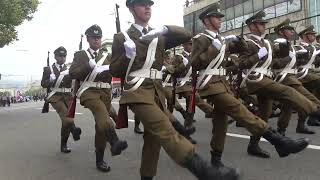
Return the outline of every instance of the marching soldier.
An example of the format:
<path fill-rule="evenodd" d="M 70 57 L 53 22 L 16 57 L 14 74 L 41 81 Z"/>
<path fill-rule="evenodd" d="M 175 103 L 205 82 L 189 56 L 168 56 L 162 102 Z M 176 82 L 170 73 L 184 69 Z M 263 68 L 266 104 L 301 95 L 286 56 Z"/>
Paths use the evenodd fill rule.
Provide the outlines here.
<path fill-rule="evenodd" d="M 177 81 L 177 77 L 176 76 L 181 73 L 177 71 L 182 68 L 178 66 L 180 65 L 175 63 L 174 64 L 174 59 L 170 55 L 170 51 L 166 51 L 166 56 L 164 61 L 164 65 L 162 69 L 163 73 L 164 71 L 163 78 L 163 92 L 167 100 L 167 107 L 170 112 L 173 113 L 173 109 L 174 109 L 181 113 L 185 120 L 185 122 L 189 122 L 191 121 L 191 125 L 190 123 L 187 124 L 185 123 L 185 127 L 187 131 L 191 134 L 195 132 L 195 128 L 192 124 L 193 120 L 192 114 L 189 113 L 185 110 L 183 108 L 177 99 L 174 93 L 176 93 L 176 90 L 172 90 L 177 87 L 177 83 L 172 82 Z M 175 101 L 174 103 L 172 102 Z"/>
<path fill-rule="evenodd" d="M 220 11 L 219 3 L 215 3 L 210 6 L 199 15 L 200 20 L 202 21 L 206 29 L 204 33 L 201 33 L 194 37 L 191 58 L 192 68 L 199 71 L 199 76 L 197 86 L 200 96 L 208 98 L 214 103 L 215 112 L 212 120 L 213 126 L 211 144 L 211 162 L 213 166 L 224 167 L 221 161 L 222 154 L 224 147 L 228 124 L 227 117 L 230 116 L 236 121 L 240 121 L 253 136 L 262 136 L 274 146 L 280 157 L 285 157 L 292 153 L 300 152 L 308 146 L 308 141 L 304 139 L 300 141 L 295 141 L 289 138 L 281 136 L 273 130 L 261 119 L 253 114 L 237 99 L 233 95 L 226 80 L 225 70 L 222 66 L 225 57 L 236 52 L 246 50 L 246 44 L 242 38 L 232 35 L 223 38 L 219 33 L 219 30 L 221 26 L 221 18 L 225 16 Z"/>
<path fill-rule="evenodd" d="M 67 147 L 67 143 L 70 133 L 72 134 L 74 140 L 77 141 L 80 139 L 81 129 L 75 126 L 74 119 L 66 117 L 68 108 L 67 106 L 72 97 L 71 94 L 71 81 L 68 68 L 65 64 L 67 53 L 66 49 L 61 46 L 54 51 L 56 62 L 50 67 L 44 67 L 43 76 L 42 75 L 41 86 L 45 88 L 50 87 L 51 91 L 48 95 L 47 100 L 57 112 L 61 120 L 62 125 L 61 128 L 61 142 L 60 151 L 63 153 L 70 153 L 71 149 Z"/>
<path fill-rule="evenodd" d="M 273 68 L 276 76 L 275 81 L 291 87 L 295 89 L 300 93 L 306 97 L 318 106 L 320 106 L 320 102 L 313 94 L 308 91 L 296 77 L 297 73 L 296 67 L 297 63 L 297 56 L 308 53 L 305 49 L 295 51 L 295 47 L 288 41 L 292 40 L 294 33 L 294 27 L 290 26 L 290 21 L 291 20 L 287 19 L 278 25 L 274 28 L 275 32 L 279 35 L 279 38 L 275 40 L 274 59 Z M 281 112 L 278 123 L 278 130 L 281 134 L 285 134 L 285 132 L 291 118 L 292 111 L 292 107 L 285 103 L 281 107 Z M 296 130 L 297 133 L 310 134 L 314 134 L 315 132 L 309 129 L 305 124 L 305 119 L 299 118 Z M 310 117 L 309 120 L 312 118 L 317 118 L 315 117 Z"/>
<path fill-rule="evenodd" d="M 303 70 L 299 71 L 298 78 L 302 83 L 304 87 L 305 87 L 311 92 L 319 99 L 320 97 L 320 92 L 319 88 L 320 84 L 320 76 L 316 74 L 315 68 L 313 67 L 319 67 L 320 62 L 319 51 L 320 48 L 314 45 L 313 44 L 315 40 L 315 36 L 316 32 L 314 30 L 314 26 L 310 26 L 300 32 L 299 36 L 302 40 L 301 44 L 300 42 L 301 47 L 302 47 L 308 51 L 308 56 L 306 57 L 302 57 L 298 59 L 299 64 L 299 68 Z M 320 126 L 320 121 L 316 118 L 312 118 L 307 121 L 308 126 Z"/>
<path fill-rule="evenodd" d="M 273 55 L 273 49 L 272 44 L 268 40 L 264 39 L 265 30 L 265 26 L 268 21 L 264 19 L 265 15 L 264 11 L 260 11 L 246 20 L 246 24 L 247 24 L 251 33 L 248 37 L 247 42 L 247 50 L 238 52 L 240 53 L 239 60 L 240 58 L 239 67 L 241 69 L 247 69 L 249 70 L 244 79 L 242 85 L 247 87 L 249 93 L 257 95 L 259 106 L 259 116 L 266 122 L 267 122 L 272 112 L 272 108 L 273 100 L 276 100 L 284 104 L 287 104 L 295 109 L 299 114 L 300 118 L 305 119 L 310 115 L 311 116 L 319 117 L 319 113 L 316 105 L 300 93 L 291 87 L 278 83 L 272 79 L 272 73 L 269 69 L 274 61 L 272 57 Z M 251 136 L 247 151 L 251 155 L 264 158 L 268 158 L 270 157 L 269 153 L 263 150 L 259 146 L 260 136 Z M 301 145 L 300 143 L 304 144 L 307 142 L 304 138 L 302 141 L 296 141 Z"/>
<path fill-rule="evenodd" d="M 192 69 L 190 61 L 190 55 L 192 48 L 192 41 L 190 40 L 182 45 L 184 50 L 182 53 L 183 54 L 175 55 L 173 63 L 177 68 L 178 66 L 176 74 L 180 74 L 180 77 L 176 80 L 178 80 L 176 93 L 180 95 L 186 99 L 186 102 L 187 106 L 190 105 L 192 98 L 192 84 L 190 80 L 192 73 Z M 198 92 L 196 92 L 195 95 L 195 105 L 201 109 L 205 114 L 213 114 L 214 112 L 214 108 L 201 98 Z M 194 114 L 193 113 L 191 118 L 189 118 L 189 121 L 185 121 L 185 126 L 192 126 L 193 122 L 193 118 Z"/>
<path fill-rule="evenodd" d="M 186 168 L 198 178 L 202 180 L 221 179 L 228 179 L 233 180 L 238 179 L 238 174 L 232 169 L 225 170 L 209 165 L 196 153 L 193 145 L 175 130 L 165 112 L 165 98 L 162 92 L 162 74 L 161 70 L 163 65 L 165 50 L 176 46 L 190 39 L 192 35 L 182 28 L 175 26 L 162 26 L 153 30 L 148 24 L 151 17 L 151 6 L 155 3 L 151 0 L 127 0 L 126 4 L 135 19 L 135 23 L 126 31 L 115 35 L 112 50 L 111 72 L 114 76 L 123 78 L 125 81 L 125 90 L 120 100 L 120 106 L 124 107 L 127 104 L 144 126 L 144 143 L 142 152 L 141 169 L 140 167 L 141 180 L 152 180 L 156 173 L 160 150 L 162 146 L 168 155 L 177 163 Z"/>
<path fill-rule="evenodd" d="M 81 81 L 82 83 L 77 93 L 77 97 L 80 97 L 80 103 L 91 111 L 95 120 L 95 142 L 96 166 L 99 171 L 106 172 L 110 171 L 110 168 L 104 160 L 104 153 L 107 141 L 108 141 L 111 146 L 111 152 L 112 156 L 119 155 L 127 148 L 127 142 L 119 140 L 112 121 L 110 118 L 111 98 L 111 82 L 112 76 L 109 72 L 109 63 L 107 56 L 109 55 L 101 47 L 102 29 L 97 25 L 93 25 L 86 30 L 85 34 L 90 47 L 86 50 L 82 50 L 75 53 L 73 61 L 70 70 L 70 74 L 72 78 Z"/>

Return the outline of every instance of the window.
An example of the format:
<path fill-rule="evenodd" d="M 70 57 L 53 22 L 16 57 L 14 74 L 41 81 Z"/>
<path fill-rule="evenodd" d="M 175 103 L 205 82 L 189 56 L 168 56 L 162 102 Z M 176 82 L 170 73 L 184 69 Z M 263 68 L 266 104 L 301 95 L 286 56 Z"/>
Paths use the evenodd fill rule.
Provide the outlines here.
<path fill-rule="evenodd" d="M 293 0 L 290 2 L 289 0 L 288 5 L 288 12 L 290 12 L 288 13 L 293 12 L 301 10 L 302 6 L 301 8 L 301 0 Z"/>
<path fill-rule="evenodd" d="M 244 15 L 243 10 L 243 4 L 239 4 L 235 6 L 234 9 L 235 13 L 235 17 L 239 17 Z"/>
<path fill-rule="evenodd" d="M 234 19 L 234 9 L 235 8 L 231 7 L 226 10 L 226 15 L 225 13 L 226 20 L 229 20 Z"/>
<path fill-rule="evenodd" d="M 255 12 L 259 11 L 263 9 L 263 0 L 255 0 L 253 1 L 254 5 L 254 12 Z"/>
<path fill-rule="evenodd" d="M 275 4 L 275 0 L 265 0 L 264 3 L 264 7 L 266 8 L 274 5 Z"/>
<path fill-rule="evenodd" d="M 253 12 L 253 0 L 249 0 L 245 2 L 244 5 L 244 14 L 249 14 Z"/>
<path fill-rule="evenodd" d="M 276 10 L 276 16 L 281 16 L 287 14 L 288 14 L 288 7 L 287 2 L 283 2 L 283 3 L 276 4 L 276 8 L 275 6 Z"/>

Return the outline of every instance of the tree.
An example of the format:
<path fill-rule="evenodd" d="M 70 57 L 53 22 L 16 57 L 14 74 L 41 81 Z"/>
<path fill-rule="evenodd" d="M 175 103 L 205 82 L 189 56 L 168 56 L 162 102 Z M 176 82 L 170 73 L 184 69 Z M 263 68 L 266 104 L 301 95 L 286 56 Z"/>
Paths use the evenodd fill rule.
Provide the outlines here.
<path fill-rule="evenodd" d="M 0 48 L 5 47 L 3 46 L 7 45 L 13 41 L 18 40 L 18 34 L 15 28 L 21 24 L 26 20 L 30 21 L 33 17 L 33 15 L 37 9 L 39 2 L 38 0 L 1 0 L 0 3 Z"/>

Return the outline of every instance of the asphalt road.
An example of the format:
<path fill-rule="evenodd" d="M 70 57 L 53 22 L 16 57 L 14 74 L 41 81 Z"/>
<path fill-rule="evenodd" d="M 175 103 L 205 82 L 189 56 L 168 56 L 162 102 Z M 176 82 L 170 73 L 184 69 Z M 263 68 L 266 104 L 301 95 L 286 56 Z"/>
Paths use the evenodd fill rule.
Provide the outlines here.
<path fill-rule="evenodd" d="M 128 141 L 129 147 L 121 156 L 116 157 L 112 157 L 107 149 L 105 158 L 110 164 L 112 169 L 110 173 L 101 173 L 96 170 L 95 165 L 94 142 L 94 121 L 91 113 L 78 105 L 76 118 L 76 122 L 82 129 L 83 133 L 80 141 L 74 142 L 70 138 L 69 145 L 72 149 L 72 154 L 63 154 L 59 152 L 60 142 L 60 123 L 57 115 L 53 110 L 47 114 L 41 114 L 42 102 L 32 103 L 17 104 L 10 107 L 0 108 L 0 180 L 93 180 L 103 180 L 107 179 L 114 180 L 139 180 L 139 170 L 142 144 L 143 142 L 142 136 L 134 134 L 133 129 L 133 124 L 131 121 L 130 128 L 118 131 L 119 137 Z M 286 158 L 279 158 L 274 148 L 268 142 L 262 142 L 261 146 L 272 154 L 272 158 L 267 160 L 248 156 L 246 152 L 246 148 L 248 141 L 248 133 L 245 129 L 236 127 L 233 123 L 229 128 L 229 135 L 227 139 L 223 160 L 227 165 L 240 168 L 243 180 L 319 180 L 320 174 L 319 168 L 320 158 L 320 128 L 315 128 L 317 135 L 306 135 L 312 142 L 308 149 L 301 153 L 296 155 L 292 155 Z M 187 170 L 176 165 L 162 149 L 158 169 L 158 174 L 155 180 L 162 180 L 166 179 L 175 180 L 196 180 Z M 197 131 L 193 137 L 198 141 L 197 148 L 197 152 L 209 160 L 210 156 L 210 150 L 209 145 L 211 134 L 211 120 L 204 118 L 204 114 L 198 109 L 195 117 L 197 120 L 196 125 Z M 298 138 L 303 136 L 295 133 L 296 120 L 292 120 L 287 134 L 289 137 Z M 275 128 L 276 121 L 274 118 L 270 123 Z M 176 113 L 177 117 L 182 121 L 182 117 Z M 117 102 L 113 102 L 113 105 L 118 108 Z M 133 118 L 132 113 L 129 118 Z"/>

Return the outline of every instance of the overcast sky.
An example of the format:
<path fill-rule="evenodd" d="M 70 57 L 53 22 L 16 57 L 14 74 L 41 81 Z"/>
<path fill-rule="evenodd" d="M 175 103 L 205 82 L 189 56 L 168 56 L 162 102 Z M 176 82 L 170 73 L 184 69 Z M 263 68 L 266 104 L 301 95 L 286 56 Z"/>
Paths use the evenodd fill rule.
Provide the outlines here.
<path fill-rule="evenodd" d="M 94 24 L 101 25 L 103 32 L 103 39 L 108 38 L 112 38 L 114 33 L 116 32 L 114 11 L 116 2 L 120 5 L 119 11 L 122 31 L 129 27 L 129 23 L 134 20 L 125 5 L 125 0 L 41 0 L 41 4 L 38 7 L 38 11 L 35 13 L 32 21 L 28 21 L 17 28 L 19 35 L 19 41 L 14 42 L 8 46 L 0 49 L 0 73 L 5 74 L 23 75 L 25 76 L 15 78 L 22 78 L 30 80 L 30 78 L 37 79 L 41 78 L 42 72 L 42 67 L 46 65 L 47 50 L 51 52 L 50 63 L 54 62 L 53 51 L 58 47 L 62 45 L 68 50 L 67 62 L 72 62 L 73 54 L 78 48 L 81 33 L 82 35 L 88 27 Z M 171 24 L 183 26 L 183 7 L 185 0 L 156 0 L 153 9 L 153 14 L 149 25 L 155 27 L 161 25 L 171 25 Z M 84 37 L 84 48 L 88 47 Z"/>

